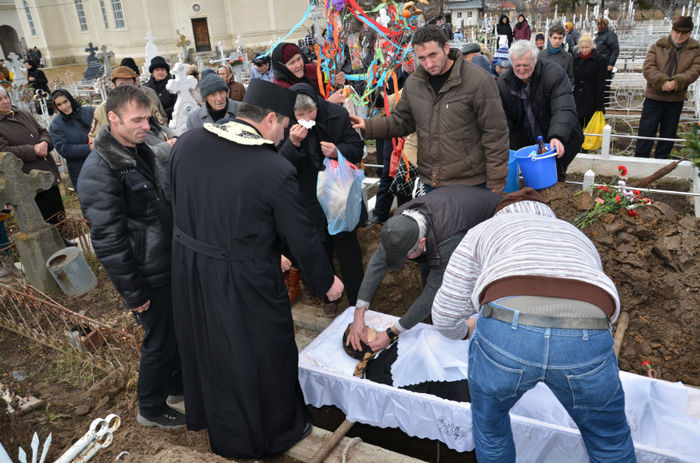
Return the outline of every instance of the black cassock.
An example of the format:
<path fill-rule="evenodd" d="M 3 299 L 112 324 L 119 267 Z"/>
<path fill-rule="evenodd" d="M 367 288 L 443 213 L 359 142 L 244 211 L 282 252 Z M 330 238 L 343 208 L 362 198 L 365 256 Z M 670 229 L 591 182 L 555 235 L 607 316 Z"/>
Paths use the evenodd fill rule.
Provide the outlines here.
<path fill-rule="evenodd" d="M 182 362 L 187 424 L 192 431 L 208 428 L 212 451 L 227 458 L 259 457 L 281 453 L 298 442 L 309 419 L 298 379 L 298 357 L 290 306 L 280 267 L 280 246 L 283 241 L 296 257 L 307 286 L 314 295 L 323 295 L 332 286 L 333 274 L 316 230 L 309 221 L 300 200 L 294 167 L 286 160 L 250 126 L 240 122 L 228 122 L 218 136 L 204 128 L 190 130 L 178 139 L 171 156 L 172 198 L 175 226 L 173 246 L 173 298 L 176 333 Z"/>

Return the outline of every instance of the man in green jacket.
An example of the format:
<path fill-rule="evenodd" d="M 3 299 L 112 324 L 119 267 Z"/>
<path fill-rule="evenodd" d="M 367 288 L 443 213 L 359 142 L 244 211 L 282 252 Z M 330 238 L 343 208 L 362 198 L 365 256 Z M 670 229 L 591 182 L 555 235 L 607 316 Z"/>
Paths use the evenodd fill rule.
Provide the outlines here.
<path fill-rule="evenodd" d="M 688 88 L 700 75 L 700 43 L 690 37 L 693 29 L 693 24 L 691 16 L 683 16 L 673 22 L 670 35 L 659 40 L 651 46 L 643 65 L 643 74 L 647 82 L 646 92 L 639 127 L 639 136 L 654 137 L 660 127 L 660 138 L 676 138 L 678 125 Z M 649 157 L 654 140 L 637 140 L 635 157 Z M 674 142 L 658 141 L 655 153 L 656 159 L 667 159 Z"/>
<path fill-rule="evenodd" d="M 365 131 L 366 139 L 399 137 L 416 132 L 418 139 L 418 170 L 427 190 L 453 184 L 485 187 L 499 193 L 505 187 L 509 152 L 508 130 L 497 87 L 492 76 L 478 66 L 465 61 L 458 50 L 451 50 L 441 29 L 434 25 L 426 25 L 415 32 L 412 43 L 420 67 L 406 80 L 402 96 L 392 114 L 387 117 L 378 117 L 367 120 L 351 116 L 354 126 Z"/>

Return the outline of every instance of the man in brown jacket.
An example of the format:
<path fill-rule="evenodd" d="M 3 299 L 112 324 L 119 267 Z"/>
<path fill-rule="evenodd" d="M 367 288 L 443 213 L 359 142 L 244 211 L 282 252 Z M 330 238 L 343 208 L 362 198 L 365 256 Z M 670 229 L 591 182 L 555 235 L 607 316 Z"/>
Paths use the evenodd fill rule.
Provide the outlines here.
<path fill-rule="evenodd" d="M 693 29 L 693 24 L 691 16 L 683 16 L 673 22 L 670 35 L 659 40 L 651 47 L 643 64 L 643 74 L 647 82 L 646 92 L 639 127 L 639 136 L 654 137 L 660 127 L 660 138 L 676 138 L 678 123 L 687 93 L 687 89 L 700 75 L 700 43 L 690 37 Z M 637 140 L 635 157 L 649 157 L 654 140 Z M 656 159 L 667 159 L 674 142 L 658 141 L 655 153 Z"/>
<path fill-rule="evenodd" d="M 485 187 L 499 193 L 505 187 L 509 152 L 508 128 L 497 88 L 493 77 L 478 66 L 464 61 L 459 50 L 451 50 L 441 29 L 434 25 L 426 25 L 415 32 L 412 43 L 420 67 L 406 80 L 402 96 L 391 116 L 365 120 L 351 115 L 355 127 L 364 130 L 367 138 L 389 138 L 403 136 L 416 132 L 418 139 L 418 170 L 427 190 L 453 184 Z"/>

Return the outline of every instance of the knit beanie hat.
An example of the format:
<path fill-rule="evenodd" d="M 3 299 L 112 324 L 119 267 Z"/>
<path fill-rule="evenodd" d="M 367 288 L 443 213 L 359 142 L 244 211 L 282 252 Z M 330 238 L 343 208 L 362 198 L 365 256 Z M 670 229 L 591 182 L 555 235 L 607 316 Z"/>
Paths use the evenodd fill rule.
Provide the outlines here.
<path fill-rule="evenodd" d="M 149 73 L 153 73 L 154 70 L 158 68 L 164 68 L 169 74 L 170 70 L 170 66 L 169 65 L 164 58 L 160 56 L 155 56 L 151 61 L 149 68 Z"/>
<path fill-rule="evenodd" d="M 199 83 L 201 97 L 204 99 L 209 95 L 217 91 L 223 90 L 228 92 L 228 87 L 223 79 L 217 75 L 217 74 L 214 70 L 207 68 L 202 71 Z"/>
<path fill-rule="evenodd" d="M 283 46 L 282 53 L 282 62 L 285 64 L 292 58 L 296 55 L 302 53 L 298 46 L 288 43 Z"/>
<path fill-rule="evenodd" d="M 492 65 L 492 69 L 493 69 L 495 65 L 504 60 L 509 61 L 509 56 L 508 52 L 509 50 L 507 46 L 504 46 L 497 49 L 493 57 L 491 65 Z"/>
<path fill-rule="evenodd" d="M 141 73 L 140 72 L 133 58 L 129 57 L 124 57 L 126 58 L 123 58 L 120 64 L 120 66 L 124 66 L 128 67 L 134 71 L 137 75 Z"/>
<path fill-rule="evenodd" d="M 687 33 L 693 30 L 694 25 L 690 16 L 682 16 L 673 22 L 672 26 L 672 30 L 681 33 Z"/>

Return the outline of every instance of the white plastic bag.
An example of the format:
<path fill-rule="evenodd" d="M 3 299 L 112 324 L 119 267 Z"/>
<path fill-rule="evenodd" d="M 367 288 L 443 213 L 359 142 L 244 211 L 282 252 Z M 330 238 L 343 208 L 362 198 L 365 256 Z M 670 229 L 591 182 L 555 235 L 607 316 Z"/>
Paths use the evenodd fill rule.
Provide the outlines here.
<path fill-rule="evenodd" d="M 324 161 L 325 169 L 318 174 L 317 187 L 317 197 L 327 219 L 329 234 L 333 235 L 346 231 L 352 231 L 357 225 L 360 219 L 362 204 L 362 182 L 364 178 L 364 172 L 348 161 L 338 152 L 337 160 L 326 157 Z"/>

